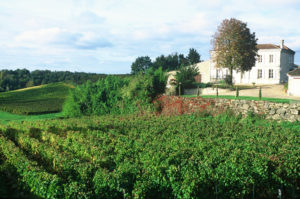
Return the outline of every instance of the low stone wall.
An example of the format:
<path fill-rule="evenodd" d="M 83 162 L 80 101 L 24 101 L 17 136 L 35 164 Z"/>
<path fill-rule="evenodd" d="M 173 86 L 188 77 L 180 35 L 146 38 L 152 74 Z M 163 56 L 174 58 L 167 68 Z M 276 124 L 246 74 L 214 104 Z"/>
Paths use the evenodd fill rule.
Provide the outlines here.
<path fill-rule="evenodd" d="M 168 115 L 172 115 L 196 112 L 203 112 L 207 111 L 214 114 L 218 114 L 223 112 L 227 110 L 231 110 L 236 114 L 241 114 L 245 116 L 250 112 L 257 114 L 261 114 L 265 115 L 267 119 L 278 120 L 283 120 L 292 122 L 296 121 L 300 121 L 300 103 L 286 104 L 288 103 L 276 103 L 264 101 L 244 100 L 218 99 L 211 99 L 203 98 L 199 97 L 189 98 L 174 96 L 161 96 L 158 100 L 161 105 L 161 114 Z"/>
<path fill-rule="evenodd" d="M 207 88 L 200 88 L 199 90 L 199 94 L 202 95 L 216 95 L 216 88 L 209 87 Z M 186 89 L 184 90 L 184 94 L 189 95 L 197 95 L 198 89 L 196 88 L 192 89 Z M 218 94 L 221 94 L 226 93 L 231 91 L 228 89 L 224 89 L 218 88 Z"/>

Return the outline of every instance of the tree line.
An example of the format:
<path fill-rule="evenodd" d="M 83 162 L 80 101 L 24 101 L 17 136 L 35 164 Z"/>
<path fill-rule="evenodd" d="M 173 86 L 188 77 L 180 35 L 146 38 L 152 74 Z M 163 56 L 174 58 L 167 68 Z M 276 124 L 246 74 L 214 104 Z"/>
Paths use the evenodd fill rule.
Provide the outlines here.
<path fill-rule="evenodd" d="M 182 54 L 181 54 L 176 53 L 165 56 L 165 55 L 158 56 L 153 62 L 149 56 L 143 56 L 136 58 L 136 60 L 132 63 L 131 68 L 131 72 L 132 74 L 136 74 L 140 72 L 145 72 L 147 69 L 152 68 L 155 70 L 161 67 L 163 71 L 168 71 L 177 70 L 183 67 L 184 66 L 192 65 L 200 62 L 201 61 L 201 57 L 197 50 L 193 48 L 190 48 L 187 57 Z"/>
<path fill-rule="evenodd" d="M 26 69 L 19 69 L 15 70 L 0 70 L 0 92 L 9 91 L 39 85 L 60 82 L 65 82 L 70 83 L 76 85 L 80 85 L 84 83 L 88 80 L 92 82 L 96 82 L 98 80 L 107 76 L 106 74 L 87 73 L 81 72 L 58 71 L 42 70 L 38 70 L 30 71 Z M 127 75 L 117 75 L 120 76 L 129 76 Z"/>

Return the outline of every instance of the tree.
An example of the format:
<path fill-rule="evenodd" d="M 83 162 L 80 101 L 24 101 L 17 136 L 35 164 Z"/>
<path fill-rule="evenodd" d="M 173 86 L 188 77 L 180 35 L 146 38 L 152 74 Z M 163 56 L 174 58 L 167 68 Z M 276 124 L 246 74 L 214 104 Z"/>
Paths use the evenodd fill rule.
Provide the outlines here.
<path fill-rule="evenodd" d="M 135 60 L 136 61 L 132 63 L 131 68 L 131 73 L 133 74 L 137 74 L 139 72 L 144 72 L 152 66 L 152 62 L 150 58 L 151 57 L 145 56 L 141 56 L 143 57 L 139 57 Z"/>
<path fill-rule="evenodd" d="M 175 54 L 171 54 L 166 57 L 166 63 L 165 70 L 169 71 L 173 70 L 177 70 L 179 67 L 179 58 L 177 53 L 173 53 Z"/>
<path fill-rule="evenodd" d="M 155 69 L 159 69 L 157 68 L 162 67 L 163 70 L 166 70 L 167 66 L 167 58 L 163 55 L 156 57 L 155 61 L 153 63 L 153 68 Z"/>
<path fill-rule="evenodd" d="M 256 46 L 257 44 L 257 40 L 255 37 L 255 32 L 251 33 L 249 28 L 247 28 L 247 24 L 237 19 L 232 18 L 229 20 L 227 19 L 223 20 L 216 33 L 214 34 L 212 42 L 213 46 L 213 50 L 212 59 L 216 63 L 216 67 L 228 68 L 230 72 L 231 83 L 232 85 L 232 76 L 233 70 L 235 70 L 242 73 L 250 70 L 255 64 L 257 54 L 257 50 Z"/>
<path fill-rule="evenodd" d="M 178 70 L 180 71 L 176 72 L 175 78 L 178 84 L 180 83 L 182 88 L 183 89 L 187 88 L 191 88 L 195 82 L 195 78 L 194 77 L 199 74 L 198 68 L 194 65 L 190 65 L 192 66 L 183 66 Z"/>
<path fill-rule="evenodd" d="M 190 48 L 189 51 L 187 58 L 187 59 L 190 65 L 191 63 L 191 65 L 194 64 L 198 63 L 202 60 L 200 60 L 200 55 L 194 48 Z"/>
<path fill-rule="evenodd" d="M 178 57 L 178 65 L 181 66 L 185 66 L 189 65 L 189 61 L 183 54 L 179 54 Z"/>
<path fill-rule="evenodd" d="M 145 72 L 145 74 L 140 73 L 134 76 L 131 80 L 128 85 L 123 87 L 121 93 L 122 91 L 123 100 L 129 100 L 135 103 L 138 101 L 143 102 L 150 103 L 156 97 L 160 94 L 163 94 L 165 91 L 167 79 L 167 75 L 166 74 L 162 69 L 161 67 L 155 70 L 151 68 Z"/>
<path fill-rule="evenodd" d="M 154 69 L 157 69 L 161 67 L 165 71 L 177 70 L 178 69 L 180 65 L 179 64 L 179 57 L 177 53 L 176 53 L 166 56 L 162 55 L 156 58 L 153 64 Z"/>

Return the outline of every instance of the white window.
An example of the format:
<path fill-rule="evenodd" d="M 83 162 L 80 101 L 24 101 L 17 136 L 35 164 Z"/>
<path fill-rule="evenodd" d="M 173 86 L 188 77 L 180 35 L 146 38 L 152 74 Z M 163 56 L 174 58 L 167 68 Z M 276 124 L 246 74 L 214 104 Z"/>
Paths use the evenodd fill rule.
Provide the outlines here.
<path fill-rule="evenodd" d="M 260 79 L 262 78 L 262 69 L 258 69 L 257 74 L 257 78 Z"/>
<path fill-rule="evenodd" d="M 258 62 L 261 63 L 262 61 L 262 55 L 258 55 Z"/>
<path fill-rule="evenodd" d="M 273 55 L 269 55 L 269 62 L 272 63 L 273 63 Z"/>
<path fill-rule="evenodd" d="M 269 69 L 269 78 L 273 78 L 273 69 Z"/>

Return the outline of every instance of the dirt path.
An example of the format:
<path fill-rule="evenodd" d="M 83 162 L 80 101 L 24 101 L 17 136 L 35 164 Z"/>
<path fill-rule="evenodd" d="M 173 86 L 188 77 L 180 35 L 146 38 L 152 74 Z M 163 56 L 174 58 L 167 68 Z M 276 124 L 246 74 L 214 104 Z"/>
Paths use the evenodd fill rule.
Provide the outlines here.
<path fill-rule="evenodd" d="M 262 97 L 279 98 L 285 99 L 289 99 L 300 100 L 300 97 L 290 96 L 287 95 L 284 90 L 284 86 L 282 85 L 262 85 Z M 242 96 L 249 96 L 258 97 L 259 93 L 259 87 L 251 89 L 240 90 L 239 95 Z M 236 93 L 236 91 L 229 91 L 225 93 L 222 93 L 222 95 L 235 95 Z"/>

